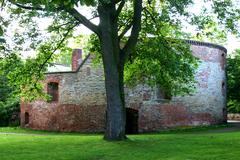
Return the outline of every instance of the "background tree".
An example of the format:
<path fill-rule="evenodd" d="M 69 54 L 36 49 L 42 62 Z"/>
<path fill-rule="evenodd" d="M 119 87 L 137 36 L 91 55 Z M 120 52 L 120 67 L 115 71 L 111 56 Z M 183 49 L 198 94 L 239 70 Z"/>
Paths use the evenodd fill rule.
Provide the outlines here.
<path fill-rule="evenodd" d="M 42 72 L 46 71 L 46 67 L 53 59 L 56 52 L 66 45 L 67 38 L 72 37 L 73 29 L 82 24 L 91 30 L 97 37 L 99 41 L 91 40 L 97 44 L 93 50 L 101 57 L 104 69 L 107 100 L 107 121 L 105 139 L 110 140 L 120 140 L 125 139 L 125 124 L 124 73 L 126 73 L 125 80 L 133 84 L 133 82 L 146 82 L 151 85 L 159 85 L 171 95 L 182 93 L 187 93 L 192 90 L 193 76 L 197 61 L 191 55 L 188 46 L 178 38 L 186 38 L 187 34 L 182 34 L 181 26 L 184 19 L 200 26 L 201 19 L 194 21 L 195 15 L 188 14 L 188 6 L 193 2 L 190 0 L 181 0 L 177 1 L 171 0 L 149 0 L 145 1 L 139 0 L 101 0 L 97 1 L 93 0 L 56 0 L 52 1 L 32 0 L 11 0 L 5 1 L 1 0 L 6 8 L 8 7 L 12 17 L 20 21 L 20 25 L 28 25 L 29 31 L 22 34 L 16 33 L 14 40 L 18 47 L 12 47 L 15 51 L 23 49 L 23 43 L 27 36 L 31 42 L 29 47 L 33 49 L 37 49 L 39 53 L 35 59 L 30 59 L 26 61 L 25 66 L 10 75 L 14 82 L 21 86 L 21 96 L 27 95 L 31 90 L 31 94 L 41 92 L 42 86 L 35 83 L 44 77 Z M 210 17 L 209 21 L 220 20 L 216 22 L 222 24 L 230 30 L 236 32 L 236 26 L 234 19 L 238 19 L 238 12 L 230 0 L 224 0 L 220 2 L 216 1 L 209 1 L 208 3 L 214 16 Z M 53 19 L 52 23 L 48 28 L 48 32 L 51 32 L 51 36 L 44 38 L 37 38 L 44 36 L 39 34 L 34 17 L 50 17 Z M 92 18 L 89 19 L 81 13 L 82 6 L 90 6 L 92 10 Z M 96 18 L 97 16 L 100 21 L 98 25 L 92 23 L 90 19 Z M 25 78 L 13 77 L 20 72 Z M 202 30 L 213 25 L 200 27 L 201 31 Z M 131 32 L 129 36 L 125 36 L 127 32 Z M 206 8 L 203 13 L 208 13 Z M 187 83 L 191 86 L 183 85 Z M 43 45 L 36 45 L 41 43 Z M 29 96 L 35 98 L 37 97 Z"/>
<path fill-rule="evenodd" d="M 231 113 L 240 113 L 240 91 L 239 93 L 240 87 L 240 51 L 239 49 L 237 50 L 227 58 L 227 88 L 228 86 L 227 93 L 227 103 L 228 111 Z"/>
<path fill-rule="evenodd" d="M 15 125 L 13 126 L 19 125 L 19 121 L 20 107 L 20 100 L 16 95 L 15 97 L 15 92 L 20 89 L 16 86 L 10 86 L 10 84 L 7 77 L 9 73 L 10 72 L 17 68 L 21 66 L 22 63 L 19 57 L 16 57 L 14 56 L 16 55 L 10 55 L 15 57 L 13 57 L 9 57 L 9 59 L 0 59 L 0 126 L 4 126 Z M 12 60 L 15 59 L 14 63 L 13 64 Z M 15 116 L 14 118 L 12 117 Z"/>

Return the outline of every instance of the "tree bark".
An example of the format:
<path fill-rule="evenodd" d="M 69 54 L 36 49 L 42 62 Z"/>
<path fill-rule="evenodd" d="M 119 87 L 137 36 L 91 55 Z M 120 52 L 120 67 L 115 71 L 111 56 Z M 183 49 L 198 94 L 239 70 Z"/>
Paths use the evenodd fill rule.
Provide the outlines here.
<path fill-rule="evenodd" d="M 99 23 L 100 31 L 100 36 L 99 36 L 101 43 L 102 56 L 103 60 L 105 77 L 105 84 L 107 100 L 106 124 L 106 129 L 104 139 L 109 140 L 121 140 L 126 139 L 125 132 L 125 126 L 126 122 L 125 117 L 124 92 L 122 91 L 123 83 L 123 67 L 120 73 L 119 62 L 120 64 L 120 51 L 119 42 L 116 35 L 118 34 L 117 29 L 117 23 L 115 22 L 115 18 L 114 14 L 116 11 L 114 5 L 108 5 L 104 6 L 99 6 L 98 8 L 100 20 L 100 25 Z"/>

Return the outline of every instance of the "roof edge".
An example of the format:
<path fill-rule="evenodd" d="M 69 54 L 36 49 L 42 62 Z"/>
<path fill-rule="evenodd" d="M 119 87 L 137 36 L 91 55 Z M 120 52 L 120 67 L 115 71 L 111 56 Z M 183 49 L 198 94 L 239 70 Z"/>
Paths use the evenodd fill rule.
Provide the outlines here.
<path fill-rule="evenodd" d="M 220 45 L 212 43 L 207 42 L 203 42 L 194 40 L 183 40 L 185 41 L 189 44 L 200 46 L 204 46 L 208 47 L 215 48 L 219 49 L 225 52 L 226 53 L 227 53 L 227 49 L 224 47 Z"/>
<path fill-rule="evenodd" d="M 214 48 L 220 49 L 221 50 L 226 53 L 227 53 L 227 49 L 224 47 L 220 45 L 212 43 L 207 42 L 203 42 L 194 40 L 188 40 L 184 39 L 185 42 L 192 45 L 203 46 Z M 80 69 L 85 63 L 90 56 L 90 55 L 89 53 L 79 66 L 77 70 L 75 71 L 71 71 L 55 72 L 48 72 L 44 74 L 56 74 L 71 73 L 75 73 L 79 72 Z"/>

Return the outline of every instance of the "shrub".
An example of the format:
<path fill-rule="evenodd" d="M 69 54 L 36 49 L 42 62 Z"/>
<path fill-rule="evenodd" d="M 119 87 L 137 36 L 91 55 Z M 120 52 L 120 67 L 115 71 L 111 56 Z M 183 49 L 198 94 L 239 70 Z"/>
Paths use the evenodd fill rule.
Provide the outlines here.
<path fill-rule="evenodd" d="M 20 115 L 20 108 L 19 101 L 20 100 L 11 98 L 9 99 L 5 102 L 0 101 L 0 126 L 18 126 L 20 123 L 20 118 L 19 113 Z"/>

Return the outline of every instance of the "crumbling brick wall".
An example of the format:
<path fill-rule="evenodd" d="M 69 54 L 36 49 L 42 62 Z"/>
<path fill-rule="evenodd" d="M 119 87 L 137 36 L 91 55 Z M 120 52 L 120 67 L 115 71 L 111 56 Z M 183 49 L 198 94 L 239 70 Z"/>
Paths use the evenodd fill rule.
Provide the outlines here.
<path fill-rule="evenodd" d="M 139 132 L 155 131 L 167 128 L 185 126 L 209 125 L 226 122 L 226 78 L 225 67 L 226 49 L 220 46 L 207 43 L 193 41 L 189 41 L 194 56 L 200 58 L 201 62 L 196 74 L 197 86 L 196 92 L 190 95 L 181 97 L 173 97 L 170 101 L 165 99 L 159 99 L 159 93 L 157 88 L 151 88 L 145 85 L 139 85 L 133 89 L 126 89 L 126 107 L 135 110 L 134 115 L 136 122 L 126 122 L 136 125 L 134 131 L 136 127 Z M 46 74 L 46 92 L 47 90 L 47 83 L 54 82 L 58 84 L 58 102 L 47 102 L 37 101 L 30 104 L 21 103 L 21 126 L 36 129 L 46 130 L 69 131 L 94 132 L 100 132 L 104 131 L 105 123 L 106 96 L 104 82 L 104 75 L 102 67 L 92 67 L 91 62 L 91 57 L 88 57 L 85 61 L 81 59 L 78 61 L 76 57 L 81 58 L 81 51 L 74 52 L 73 57 L 74 65 L 74 71 L 70 72 L 56 73 L 52 73 Z M 29 121 L 25 124 L 25 113 L 29 114 Z"/>
<path fill-rule="evenodd" d="M 21 107 L 21 126 L 30 128 L 35 129 L 43 130 L 66 131 L 98 132 L 104 131 L 105 123 L 105 108 L 106 100 L 103 74 L 103 70 L 99 67 L 100 68 L 95 68 L 91 66 L 91 58 L 87 58 L 83 65 L 75 72 L 52 73 L 46 74 L 45 87 L 46 92 L 48 84 L 53 82 L 58 84 L 58 90 L 59 94 L 58 101 L 48 102 L 40 101 L 36 101 L 32 103 L 26 103 L 28 104 L 22 102 Z M 25 113 L 29 113 L 29 121 L 27 124 L 25 121 Z M 74 59 L 77 64 L 79 62 Z"/>

